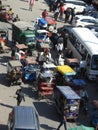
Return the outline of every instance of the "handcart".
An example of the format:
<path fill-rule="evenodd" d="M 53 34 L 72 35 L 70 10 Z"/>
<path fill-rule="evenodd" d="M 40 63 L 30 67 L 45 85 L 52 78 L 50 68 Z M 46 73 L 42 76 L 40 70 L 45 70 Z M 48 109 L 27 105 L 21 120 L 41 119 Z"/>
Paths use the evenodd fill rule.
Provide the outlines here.
<path fill-rule="evenodd" d="M 39 99 L 48 98 L 53 98 L 54 94 L 55 82 L 55 77 L 53 73 L 49 70 L 44 70 L 46 71 L 41 72 L 39 76 L 38 83 L 38 97 Z"/>

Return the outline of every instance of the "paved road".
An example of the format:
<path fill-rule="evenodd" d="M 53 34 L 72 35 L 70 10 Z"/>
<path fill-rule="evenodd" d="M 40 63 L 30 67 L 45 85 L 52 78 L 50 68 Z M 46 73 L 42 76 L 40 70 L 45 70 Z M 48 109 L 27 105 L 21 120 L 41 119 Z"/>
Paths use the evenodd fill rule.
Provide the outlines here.
<path fill-rule="evenodd" d="M 51 130 L 56 129 L 59 123 L 59 117 L 56 111 L 55 105 L 51 102 L 49 100 L 45 100 L 39 101 L 38 102 L 36 92 L 33 86 L 34 85 L 22 84 L 21 86 L 25 95 L 25 97 L 26 101 L 21 103 L 21 105 L 34 105 L 37 110 L 39 114 L 39 115 L 41 130 Z M 20 86 L 7 87 L 6 78 L 6 65 L 4 64 L 0 64 L 0 100 L 1 98 L 0 105 L 0 130 L 7 130 L 6 125 L 7 127 L 7 123 L 8 115 L 9 113 L 16 104 L 16 97 L 15 93 L 18 88 L 20 88 Z M 28 10 L 29 6 L 29 3 L 24 0 L 17 0 L 13 2 L 13 0 L 4 0 L 3 3 L 11 5 L 15 14 L 18 14 L 21 19 L 30 22 L 34 20 L 41 15 L 41 13 L 46 7 L 48 11 L 48 7 L 45 1 L 43 0 L 41 0 L 35 1 L 35 4 L 32 12 Z M 81 116 L 83 114 L 81 114 L 77 123 L 67 123 L 68 128 L 69 127 L 74 126 L 81 123 L 79 122 L 82 121 L 82 123 L 88 125 L 89 117 Z M 95 85 L 91 84 L 87 88 L 87 89 L 91 98 L 90 99 L 91 102 L 94 97 L 93 96 L 94 94 L 97 99 L 97 89 Z M 6 54 L 0 54 L 0 63 L 4 63 L 8 61 L 9 58 L 10 60 L 10 53 Z M 8 24 L 5 25 L 9 28 L 9 39 L 11 42 L 11 26 Z M 59 27 L 65 24 L 62 22 L 58 22 L 57 26 Z M 54 14 L 50 13 L 48 14 L 51 16 Z M 89 106 L 90 110 L 92 106 L 90 104 Z M 63 126 L 60 130 L 64 130 Z M 91 93 L 92 91 L 92 95 Z"/>

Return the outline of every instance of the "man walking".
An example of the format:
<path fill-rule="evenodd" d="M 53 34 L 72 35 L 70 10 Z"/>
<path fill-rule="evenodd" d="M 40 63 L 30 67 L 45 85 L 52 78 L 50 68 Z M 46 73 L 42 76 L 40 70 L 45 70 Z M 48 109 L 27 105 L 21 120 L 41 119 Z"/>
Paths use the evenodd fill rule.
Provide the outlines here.
<path fill-rule="evenodd" d="M 34 4 L 34 0 L 30 0 L 29 3 L 29 9 L 31 12 Z"/>
<path fill-rule="evenodd" d="M 22 89 L 18 89 L 16 92 L 17 98 L 16 97 L 17 101 L 17 105 L 18 107 L 23 99 L 25 101 L 24 95 L 22 91 Z"/>
<path fill-rule="evenodd" d="M 64 125 L 64 129 L 67 130 L 66 121 L 66 115 L 64 115 L 66 114 L 62 115 L 62 118 L 58 127 L 56 130 L 60 130 L 61 126 Z"/>

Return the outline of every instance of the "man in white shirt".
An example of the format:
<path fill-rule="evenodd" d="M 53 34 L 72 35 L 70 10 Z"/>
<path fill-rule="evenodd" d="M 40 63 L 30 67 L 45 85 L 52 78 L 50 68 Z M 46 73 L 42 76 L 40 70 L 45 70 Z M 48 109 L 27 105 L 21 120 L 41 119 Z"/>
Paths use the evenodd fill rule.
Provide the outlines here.
<path fill-rule="evenodd" d="M 48 51 L 47 53 L 45 52 L 41 52 L 39 58 L 40 65 L 43 65 L 43 62 L 47 62 L 47 60 L 51 61 L 51 55 Z"/>
<path fill-rule="evenodd" d="M 80 72 L 81 76 L 84 76 L 85 75 L 85 71 L 87 64 L 88 63 L 84 60 L 81 60 L 80 63 Z"/>

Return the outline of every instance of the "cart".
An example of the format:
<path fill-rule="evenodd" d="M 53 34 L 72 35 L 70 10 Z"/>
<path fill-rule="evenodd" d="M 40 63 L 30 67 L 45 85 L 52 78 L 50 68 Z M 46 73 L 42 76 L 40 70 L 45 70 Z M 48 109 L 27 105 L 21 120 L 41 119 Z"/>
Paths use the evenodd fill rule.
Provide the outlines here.
<path fill-rule="evenodd" d="M 78 97 L 78 94 L 69 86 L 56 86 L 56 92 L 55 90 L 54 95 L 55 105 L 58 113 L 63 116 L 64 112 L 65 114 L 66 120 L 76 120 L 78 117 L 79 113 L 80 99 L 81 99 L 79 95 Z"/>
<path fill-rule="evenodd" d="M 40 73 L 38 81 L 38 98 L 41 99 L 46 98 L 53 99 L 54 94 L 55 82 L 55 77 L 53 73 L 52 74 L 51 70 L 47 69 L 49 70 L 45 70 Z"/>
<path fill-rule="evenodd" d="M 20 61 L 16 60 L 12 60 L 8 62 L 7 65 L 7 76 L 6 77 L 9 84 L 9 86 L 14 85 L 20 85 L 22 82 L 22 63 L 21 65 Z"/>

